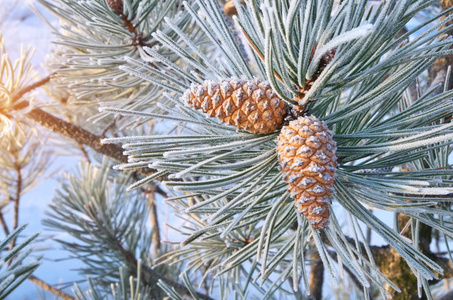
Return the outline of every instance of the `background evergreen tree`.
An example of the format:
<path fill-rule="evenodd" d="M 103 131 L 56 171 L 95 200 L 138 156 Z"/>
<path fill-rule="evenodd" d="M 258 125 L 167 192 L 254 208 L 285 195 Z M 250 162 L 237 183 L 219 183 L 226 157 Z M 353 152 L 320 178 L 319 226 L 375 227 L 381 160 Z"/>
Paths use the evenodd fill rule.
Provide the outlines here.
<path fill-rule="evenodd" d="M 44 223 L 50 228 L 69 233 L 74 239 L 58 241 L 73 255 L 83 262 L 82 273 L 89 276 L 89 299 L 101 299 L 107 295 L 120 299 L 173 298 L 305 298 L 321 299 L 324 272 L 334 288 L 353 284 L 356 298 L 433 299 L 432 284 L 453 276 L 449 244 L 453 234 L 451 204 L 453 190 L 451 160 L 453 93 L 449 88 L 449 73 L 437 59 L 451 54 L 451 4 L 442 0 L 440 13 L 437 1 L 415 0 L 382 2 L 317 0 L 303 1 L 248 0 L 225 3 L 214 0 L 170 1 L 40 0 L 41 6 L 52 11 L 60 20 L 60 28 L 54 28 L 56 45 L 48 62 L 51 75 L 35 83 L 19 86 L 4 84 L 6 97 L 1 106 L 2 133 L 9 134 L 14 127 L 31 120 L 71 139 L 84 152 L 87 162 L 80 165 L 79 172 L 65 176 Z M 314 169 L 302 177 L 292 157 L 322 147 L 336 167 L 328 172 Z M 297 185 L 317 177 L 331 183 L 320 184 L 323 204 L 308 207 Z M 162 241 L 162 198 L 180 222 L 167 224 L 180 240 Z M 299 126 L 303 132 L 316 131 L 328 141 L 297 146 L 301 140 L 284 137 Z M 29 101 L 29 91 L 44 86 L 53 105 Z M 309 115 L 324 122 L 334 137 L 323 126 L 306 130 Z M 393 225 L 374 212 L 387 211 L 394 215 Z M 75 286 L 74 297 L 84 299 L 83 287 Z M 370 243 L 378 235 L 387 245 L 375 246 Z M 442 243 L 445 252 L 432 248 L 432 241 Z M 415 19 L 418 25 L 407 27 Z M 122 163 L 112 167 L 112 160 Z"/>

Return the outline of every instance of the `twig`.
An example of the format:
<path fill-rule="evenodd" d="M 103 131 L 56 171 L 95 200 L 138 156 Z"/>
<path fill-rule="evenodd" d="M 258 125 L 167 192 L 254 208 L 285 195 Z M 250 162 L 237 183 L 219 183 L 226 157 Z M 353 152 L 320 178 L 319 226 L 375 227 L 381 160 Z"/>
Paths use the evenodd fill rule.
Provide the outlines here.
<path fill-rule="evenodd" d="M 13 226 L 13 230 L 17 229 L 18 225 L 19 213 L 19 209 L 20 197 L 22 190 L 22 175 L 20 165 L 16 165 L 16 176 L 17 174 L 16 183 L 16 190 L 14 200 L 14 213 Z M 9 249 L 11 251 L 14 247 L 16 243 L 16 238 L 15 238 L 11 241 Z"/>
<path fill-rule="evenodd" d="M 91 160 L 89 156 L 87 151 L 86 150 L 83 146 L 84 145 L 78 144 L 79 149 L 81 150 L 82 154 L 87 162 L 90 164 L 91 164 Z"/>
<path fill-rule="evenodd" d="M 0 209 L 0 222 L 7 237 L 8 235 L 9 237 L 10 232 L 8 227 L 5 221 L 4 216 L 2 211 Z"/>
<path fill-rule="evenodd" d="M 324 279 L 324 267 L 322 262 L 317 252 L 312 252 L 310 256 L 310 259 L 314 262 L 310 269 L 309 284 L 310 295 L 309 299 L 312 300 L 322 300 L 322 287 Z"/>
<path fill-rule="evenodd" d="M 53 77 L 55 73 L 51 73 L 51 74 L 36 82 L 26 87 L 18 92 L 14 97 L 13 101 L 15 101 L 19 100 L 22 96 L 31 91 L 49 82 L 52 77 Z"/>
<path fill-rule="evenodd" d="M 82 128 L 57 117 L 39 108 L 34 108 L 25 115 L 42 126 L 43 126 L 49 129 L 53 132 L 61 134 L 74 140 L 80 145 L 84 145 L 89 147 L 99 153 L 107 156 L 119 162 L 127 163 L 127 157 L 123 155 L 123 150 L 120 145 L 114 144 L 107 144 L 103 145 L 99 142 L 103 137 L 94 134 Z M 18 102 L 11 108 L 14 110 L 19 110 L 27 107 L 31 104 L 26 100 L 18 101 L 27 93 L 49 82 L 54 74 L 54 72 L 41 80 L 26 87 L 17 93 L 14 97 L 14 102 Z M 155 173 L 156 169 L 146 168 L 142 168 L 137 171 L 145 176 L 148 176 Z M 158 180 L 164 178 L 164 177 L 155 179 Z"/>
<path fill-rule="evenodd" d="M 151 183 L 147 185 L 144 191 L 147 201 L 149 210 L 149 214 L 152 231 L 152 243 L 156 252 L 159 253 L 161 249 L 160 226 L 159 226 L 157 209 L 156 200 L 154 195 L 156 190 L 156 185 Z"/>
<path fill-rule="evenodd" d="M 87 146 L 99 153 L 107 156 L 119 162 L 124 163 L 128 162 L 127 157 L 123 154 L 123 150 L 121 146 L 117 144 L 101 144 L 102 137 L 94 134 L 83 128 L 66 121 L 55 116 L 39 108 L 34 108 L 26 114 L 27 117 L 55 133 L 58 133 L 72 139 L 79 144 Z M 141 175 L 148 176 L 154 174 L 157 170 L 145 167 L 137 170 Z M 29 102 L 24 100 L 17 104 L 13 109 L 21 109 L 29 106 Z M 167 179 L 167 176 L 163 176 L 155 179 L 156 181 L 160 180 Z"/>
<path fill-rule="evenodd" d="M 40 279 L 33 275 L 31 275 L 27 278 L 31 281 L 38 286 L 55 295 L 65 300 L 74 300 L 75 298 L 64 292 L 52 286 Z"/>

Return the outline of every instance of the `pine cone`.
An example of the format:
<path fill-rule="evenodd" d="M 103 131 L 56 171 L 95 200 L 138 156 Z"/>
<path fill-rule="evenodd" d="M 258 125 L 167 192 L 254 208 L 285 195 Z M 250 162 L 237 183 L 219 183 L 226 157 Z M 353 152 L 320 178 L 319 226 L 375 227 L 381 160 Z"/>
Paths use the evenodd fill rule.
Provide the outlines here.
<path fill-rule="evenodd" d="M 234 126 L 239 129 L 243 129 L 252 133 L 263 134 L 269 133 L 277 129 L 281 126 L 286 113 L 285 103 L 273 92 L 268 82 L 257 80 L 250 81 L 233 78 L 217 82 L 205 81 L 203 85 L 194 85 L 183 95 L 182 99 L 187 105 L 197 109 L 200 109 L 210 117 L 217 117 L 220 121 Z"/>
<path fill-rule="evenodd" d="M 229 0 L 231 1 L 226 2 L 223 9 L 224 13 L 228 16 L 230 16 L 237 15 L 238 13 L 237 9 L 233 0 Z M 245 2 L 242 0 L 239 2 L 243 5 L 245 5 Z"/>
<path fill-rule="evenodd" d="M 115 12 L 120 13 L 123 11 L 123 0 L 106 0 L 107 4 L 111 10 Z"/>
<path fill-rule="evenodd" d="M 320 61 L 317 70 L 310 81 L 309 80 L 305 80 L 305 88 L 300 88 L 299 93 L 300 94 L 296 96 L 296 102 L 300 101 L 310 89 L 311 87 L 318 78 L 328 64 L 333 60 L 336 53 L 336 49 L 333 49 L 323 56 Z M 316 50 L 316 45 L 312 48 L 310 60 L 312 59 Z M 297 105 L 296 107 L 296 111 L 302 111 L 306 108 L 305 107 L 297 108 Z"/>
<path fill-rule="evenodd" d="M 331 195 L 333 191 L 334 179 L 337 158 L 335 154 L 336 148 L 336 142 L 332 139 L 332 134 L 328 129 L 325 123 L 320 121 L 315 116 L 305 116 L 292 121 L 286 126 L 283 127 L 279 136 L 278 141 L 277 149 L 279 161 L 283 174 L 283 178 L 289 185 L 289 190 L 291 195 L 295 200 L 295 204 L 297 211 L 303 214 L 314 228 L 323 228 L 328 225 L 329 211 L 329 205 L 331 202 Z"/>

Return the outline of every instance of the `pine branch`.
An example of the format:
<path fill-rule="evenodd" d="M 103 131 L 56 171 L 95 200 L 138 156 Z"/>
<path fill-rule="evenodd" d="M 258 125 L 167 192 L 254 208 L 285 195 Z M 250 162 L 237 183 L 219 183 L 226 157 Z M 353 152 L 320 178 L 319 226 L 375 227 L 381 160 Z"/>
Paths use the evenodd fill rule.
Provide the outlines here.
<path fill-rule="evenodd" d="M 14 95 L 13 103 L 14 102 L 18 100 L 24 95 L 29 92 L 44 85 L 50 81 L 54 75 L 56 73 L 51 73 L 51 74 L 32 84 L 31 84 L 18 92 L 18 93 Z"/>
<path fill-rule="evenodd" d="M 147 184 L 146 188 L 144 191 L 147 201 L 149 210 L 149 214 L 152 231 L 152 242 L 156 253 L 161 253 L 161 245 L 160 228 L 158 220 L 157 206 L 156 201 L 154 194 L 157 186 L 151 184 Z"/>
<path fill-rule="evenodd" d="M 309 283 L 310 295 L 309 300 L 322 300 L 322 289 L 324 278 L 324 268 L 323 263 L 320 258 L 317 252 L 312 252 L 310 256 L 312 263 L 310 270 Z"/>
<path fill-rule="evenodd" d="M 27 276 L 30 281 L 51 293 L 65 300 L 74 300 L 74 298 L 62 291 L 54 287 L 42 280 L 33 275 Z M 0 219 L 2 223 L 4 232 L 8 237 L 10 233 L 7 226 L 3 219 L 3 215 L 0 211 Z M 8 265 L 9 265 L 11 261 L 9 261 Z M 15 238 L 12 240 L 15 241 Z"/>
<path fill-rule="evenodd" d="M 152 277 L 157 280 L 161 280 L 167 284 L 172 287 L 177 291 L 191 298 L 191 293 L 185 286 L 162 275 L 158 272 L 151 268 L 143 264 L 142 269 L 148 276 Z M 132 266 L 133 272 L 137 272 L 138 262 L 134 255 L 123 247 L 120 241 L 116 240 L 115 246 L 123 256 L 126 260 L 129 266 Z M 211 300 L 212 298 L 207 295 L 197 292 L 197 296 L 201 299 L 206 300 Z"/>
<path fill-rule="evenodd" d="M 17 229 L 18 227 L 19 213 L 19 209 L 20 197 L 22 190 L 22 174 L 20 165 L 16 165 L 16 169 L 15 169 L 17 177 L 16 178 L 16 188 L 15 195 L 13 200 L 14 204 L 14 213 L 13 226 L 13 230 Z M 14 247 L 16 243 L 16 238 L 15 238 L 11 241 L 9 249 L 11 251 Z"/>
<path fill-rule="evenodd" d="M 440 84 L 443 86 L 447 73 L 448 66 L 453 66 L 453 58 L 452 54 L 447 56 L 444 56 L 438 59 L 428 70 L 428 82 L 433 86 Z M 444 11 L 453 7 L 453 0 L 441 0 L 440 2 L 441 10 Z M 453 89 L 453 81 L 451 80 L 447 84 L 448 90 Z M 447 33 L 449 36 L 453 35 L 453 30 L 449 30 Z M 441 28 L 453 24 L 453 22 L 450 21 Z M 441 90 L 439 88 L 439 93 Z"/>
<path fill-rule="evenodd" d="M 25 115 L 44 127 L 48 128 L 53 132 L 61 134 L 74 140 L 82 145 L 88 146 L 97 152 L 120 162 L 126 162 L 127 158 L 123 155 L 121 146 L 116 144 L 102 145 L 100 142 L 101 137 L 94 134 L 80 127 L 59 118 L 39 108 L 34 108 Z"/>
<path fill-rule="evenodd" d="M 8 227 L 4 218 L 3 212 L 1 210 L 0 212 L 0 222 L 7 237 L 8 235 L 9 237 L 10 232 Z"/>
<path fill-rule="evenodd" d="M 411 299 L 418 287 L 417 279 L 407 265 L 405 259 L 396 251 L 388 245 L 384 246 L 376 246 L 368 245 L 369 248 L 378 268 L 380 269 L 382 273 L 401 289 L 401 293 L 389 288 L 389 291 L 394 299 L 401 300 Z M 430 284 L 434 284 L 443 279 L 453 278 L 453 266 L 451 261 L 447 258 L 436 255 L 435 253 L 429 252 L 430 253 L 425 253 L 432 261 L 440 266 L 443 270 L 443 274 L 435 274 L 440 279 L 430 281 Z M 362 286 L 352 272 L 350 272 L 348 268 L 345 268 L 353 281 L 358 287 Z M 365 258 L 369 260 L 364 243 L 359 242 L 359 246 Z M 329 250 L 329 255 L 336 260 L 337 254 L 333 251 Z M 347 241 L 352 244 L 357 243 L 352 237 L 346 237 Z M 329 240 L 322 234 L 323 242 L 328 245 L 331 245 Z"/>
<path fill-rule="evenodd" d="M 119 162 L 127 163 L 127 157 L 123 155 L 123 150 L 119 144 L 101 144 L 100 141 L 103 137 L 94 134 L 83 128 L 68 122 L 53 115 L 39 108 L 34 108 L 26 114 L 27 117 L 55 133 L 61 134 L 76 141 L 78 144 L 87 146 L 98 153 L 105 155 Z M 149 168 L 142 168 L 137 171 L 143 175 L 148 176 L 154 174 L 157 170 Z M 13 108 L 16 109 L 24 108 L 30 105 L 25 99 Z M 155 179 L 159 181 L 159 178 Z"/>
<path fill-rule="evenodd" d="M 32 110 L 26 113 L 26 116 L 44 127 L 45 127 L 53 132 L 61 134 L 77 142 L 87 158 L 86 152 L 82 149 L 83 145 L 87 146 L 99 153 L 107 156 L 119 162 L 127 163 L 127 157 L 123 155 L 123 149 L 117 144 L 101 144 L 100 141 L 103 137 L 94 134 L 85 129 L 57 117 L 39 108 L 33 108 Z M 14 98 L 14 102 L 17 102 L 13 107 L 14 110 L 19 110 L 27 107 L 31 104 L 27 100 L 17 101 L 27 93 L 49 82 L 53 75 L 53 73 L 43 79 L 26 87 L 17 93 Z M 142 168 L 137 171 L 143 175 L 148 176 L 158 172 L 154 169 L 148 168 Z"/>
<path fill-rule="evenodd" d="M 59 297 L 64 300 L 74 300 L 75 298 L 64 292 L 63 291 L 52 286 L 35 276 L 34 275 L 30 275 L 28 278 L 29 280 L 38 286 L 55 295 Z"/>

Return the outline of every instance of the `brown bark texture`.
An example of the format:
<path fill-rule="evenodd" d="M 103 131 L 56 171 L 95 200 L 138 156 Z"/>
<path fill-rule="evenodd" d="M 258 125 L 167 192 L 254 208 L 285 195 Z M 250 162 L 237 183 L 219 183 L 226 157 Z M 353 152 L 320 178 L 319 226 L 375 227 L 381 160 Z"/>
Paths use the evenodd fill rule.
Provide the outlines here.
<path fill-rule="evenodd" d="M 320 257 L 317 252 L 313 252 L 310 256 L 311 261 L 312 259 L 312 264 L 310 269 L 309 282 L 310 295 L 309 300 L 322 300 L 322 289 L 324 278 L 324 267 Z"/>
<path fill-rule="evenodd" d="M 449 55 L 440 58 L 429 68 L 428 79 L 431 85 L 442 84 L 444 83 L 447 72 L 448 66 L 453 66 L 453 55 Z M 453 7 L 453 0 L 441 0 L 440 2 L 441 10 L 444 11 L 452 7 Z M 453 81 L 451 78 L 448 84 L 448 88 L 449 90 L 453 88 Z M 446 33 L 450 34 L 449 35 L 453 36 L 453 29 Z M 451 25 L 453 22 L 449 22 L 445 25 Z"/>

